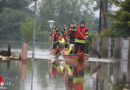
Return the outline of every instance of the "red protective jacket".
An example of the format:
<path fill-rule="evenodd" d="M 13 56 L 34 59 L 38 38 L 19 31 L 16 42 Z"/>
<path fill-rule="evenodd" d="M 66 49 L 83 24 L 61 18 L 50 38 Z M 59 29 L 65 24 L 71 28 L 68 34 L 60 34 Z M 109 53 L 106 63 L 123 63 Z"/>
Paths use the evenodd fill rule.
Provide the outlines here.
<path fill-rule="evenodd" d="M 70 38 L 74 38 L 75 36 L 75 31 L 73 31 L 73 30 L 70 26 L 69 30 L 69 34 Z"/>
<path fill-rule="evenodd" d="M 52 32 L 51 31 L 50 36 L 53 36 L 53 40 L 54 42 L 59 40 L 60 38 L 59 34 L 56 32 Z"/>
<path fill-rule="evenodd" d="M 79 29 L 75 32 L 75 36 L 76 38 L 84 39 L 84 37 L 87 31 L 88 31 L 88 28 L 87 27 L 81 28 L 81 26 L 76 27 Z M 80 33 L 80 32 L 82 32 Z M 82 34 L 81 34 L 82 33 Z"/>

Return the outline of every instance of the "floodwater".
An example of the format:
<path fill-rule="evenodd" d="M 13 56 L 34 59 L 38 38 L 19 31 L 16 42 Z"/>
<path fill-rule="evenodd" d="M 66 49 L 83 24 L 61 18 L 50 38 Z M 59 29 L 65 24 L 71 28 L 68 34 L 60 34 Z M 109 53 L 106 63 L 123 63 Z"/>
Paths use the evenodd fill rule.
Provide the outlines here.
<path fill-rule="evenodd" d="M 130 61 L 126 61 L 120 60 L 121 61 L 114 60 L 112 60 L 116 62 L 106 62 L 98 61 L 92 61 L 90 60 L 83 68 L 79 68 L 78 69 L 76 65 L 67 65 L 55 62 L 53 64 L 51 61 L 51 57 L 49 54 L 49 43 L 37 43 L 36 46 L 36 61 L 10 61 L 0 62 L 0 76 L 3 80 L 4 85 L 0 84 L 0 90 L 130 90 Z M 13 42 L 12 45 L 12 51 L 15 52 L 19 52 L 21 47 L 21 43 L 13 44 L 17 42 Z M 5 45 L 6 47 L 7 42 L 4 43 L 6 44 L 0 45 L 0 50 L 6 50 Z M 30 43 L 29 48 L 28 57 L 31 57 L 31 45 Z M 33 69 L 32 66 L 32 62 L 33 64 Z M 0 81 L 1 83 L 1 78 Z"/>

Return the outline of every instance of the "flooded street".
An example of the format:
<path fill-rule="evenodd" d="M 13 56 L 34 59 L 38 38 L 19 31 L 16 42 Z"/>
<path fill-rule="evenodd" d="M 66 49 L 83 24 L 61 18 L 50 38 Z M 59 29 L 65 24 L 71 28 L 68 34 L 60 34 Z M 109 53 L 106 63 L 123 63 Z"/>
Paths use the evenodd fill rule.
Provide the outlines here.
<path fill-rule="evenodd" d="M 2 86 L 1 84 L 0 89 L 1 90 L 31 90 L 31 85 L 33 88 L 32 90 L 130 90 L 130 61 L 126 61 L 120 60 L 121 61 L 114 60 L 112 60 L 116 62 L 105 62 L 99 61 L 101 62 L 95 61 L 90 61 L 94 58 L 90 58 L 90 60 L 87 64 L 83 69 L 78 68 L 78 66 L 72 65 L 67 65 L 55 62 L 52 63 L 51 57 L 49 54 L 49 45 L 47 44 L 38 44 L 40 45 L 36 47 L 36 61 L 33 61 L 34 65 L 33 71 L 32 68 L 32 61 L 27 60 L 23 61 L 1 61 L 0 64 L 0 75 L 3 80 L 4 85 Z M 12 51 L 20 51 L 20 46 L 16 47 L 12 45 L 13 48 Z M 31 50 L 29 47 L 28 57 L 31 57 Z M 1 49 L 7 49 L 1 45 Z M 32 73 L 33 75 L 33 81 L 32 78 Z"/>

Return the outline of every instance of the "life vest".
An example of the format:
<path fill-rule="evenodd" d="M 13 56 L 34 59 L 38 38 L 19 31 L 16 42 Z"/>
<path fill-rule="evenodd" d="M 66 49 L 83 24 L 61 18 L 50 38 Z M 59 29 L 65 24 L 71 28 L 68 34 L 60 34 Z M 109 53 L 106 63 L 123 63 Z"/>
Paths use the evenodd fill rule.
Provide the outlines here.
<path fill-rule="evenodd" d="M 53 36 L 53 30 L 50 34 L 50 36 Z"/>
<path fill-rule="evenodd" d="M 58 33 L 55 33 L 54 36 L 54 40 L 53 38 L 54 41 L 58 41 L 60 38 Z"/>
<path fill-rule="evenodd" d="M 63 35 L 62 35 L 61 39 L 64 39 L 66 43 L 68 41 L 65 34 Z"/>
<path fill-rule="evenodd" d="M 73 80 L 73 86 L 74 90 L 85 90 L 84 79 L 83 77 L 74 77 Z"/>
<path fill-rule="evenodd" d="M 81 28 L 81 26 L 78 26 L 78 29 L 75 34 L 75 37 L 80 39 L 84 39 L 85 33 L 88 31 L 85 31 L 89 29 L 87 27 Z M 81 35 L 81 33 L 82 33 L 82 34 Z"/>
<path fill-rule="evenodd" d="M 56 32 L 51 32 L 50 35 L 53 36 L 53 40 L 54 42 L 59 40 L 60 38 L 58 33 Z M 54 33 L 54 34 L 53 35 L 53 33 Z"/>
<path fill-rule="evenodd" d="M 62 35 L 66 35 L 65 36 L 67 35 L 67 31 L 63 29 L 62 31 Z"/>
<path fill-rule="evenodd" d="M 77 30 L 70 27 L 69 30 L 69 34 L 70 38 L 74 38 L 75 36 L 75 31 Z"/>

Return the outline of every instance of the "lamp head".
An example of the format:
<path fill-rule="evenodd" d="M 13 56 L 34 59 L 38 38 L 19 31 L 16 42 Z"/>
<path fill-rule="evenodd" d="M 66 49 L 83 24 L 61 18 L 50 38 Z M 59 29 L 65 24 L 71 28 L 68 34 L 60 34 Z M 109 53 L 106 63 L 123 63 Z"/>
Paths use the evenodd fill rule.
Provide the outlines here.
<path fill-rule="evenodd" d="M 54 28 L 53 27 L 55 21 L 51 20 L 48 21 L 49 23 L 50 28 Z"/>

